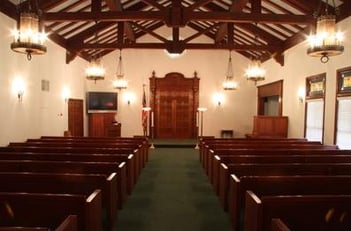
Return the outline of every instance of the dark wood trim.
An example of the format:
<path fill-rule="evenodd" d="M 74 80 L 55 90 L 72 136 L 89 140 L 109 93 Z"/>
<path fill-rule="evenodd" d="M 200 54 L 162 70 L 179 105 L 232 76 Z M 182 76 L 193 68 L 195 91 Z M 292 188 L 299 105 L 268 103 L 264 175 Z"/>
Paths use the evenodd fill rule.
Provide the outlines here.
<path fill-rule="evenodd" d="M 278 115 L 282 117 L 283 99 L 283 80 L 279 80 L 277 81 L 256 87 L 258 88 L 257 99 L 257 115 L 263 115 L 264 113 L 264 99 L 265 97 L 274 96 L 278 96 L 279 98 L 279 102 Z"/>
<path fill-rule="evenodd" d="M 336 87 L 335 100 L 334 127 L 334 131 L 333 144 L 336 144 L 337 140 L 337 124 L 339 104 L 338 98 L 343 97 L 350 97 L 351 95 L 351 89 L 347 89 L 346 91 L 342 91 L 341 88 L 341 80 L 343 73 L 350 73 L 351 76 L 351 66 L 349 66 L 344 68 L 338 69 L 336 71 Z"/>
<path fill-rule="evenodd" d="M 315 75 L 307 77 L 306 78 L 306 83 L 305 108 L 304 128 L 304 137 L 306 137 L 306 130 L 307 110 L 307 105 L 309 100 L 321 99 L 323 102 L 323 114 L 322 133 L 322 143 L 324 143 L 324 139 L 325 117 L 325 105 L 326 85 L 326 73 L 323 73 Z M 318 94 L 313 96 L 312 97 L 309 93 L 311 86 L 310 87 L 311 81 L 323 81 L 323 92 L 320 93 L 322 94 Z"/>

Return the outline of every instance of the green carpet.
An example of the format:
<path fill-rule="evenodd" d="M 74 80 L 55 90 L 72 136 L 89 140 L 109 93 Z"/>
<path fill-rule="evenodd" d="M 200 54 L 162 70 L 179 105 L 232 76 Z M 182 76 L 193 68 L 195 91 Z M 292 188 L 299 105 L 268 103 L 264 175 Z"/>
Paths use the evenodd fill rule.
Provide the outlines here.
<path fill-rule="evenodd" d="M 119 211 L 117 224 L 115 230 L 122 231 L 209 231 L 222 231 L 231 230 L 231 228 L 228 216 L 220 206 L 218 198 L 215 194 L 200 164 L 198 157 L 198 150 L 191 148 L 158 148 L 150 150 L 149 161 L 144 169 L 132 194 L 128 199 L 123 209 Z"/>

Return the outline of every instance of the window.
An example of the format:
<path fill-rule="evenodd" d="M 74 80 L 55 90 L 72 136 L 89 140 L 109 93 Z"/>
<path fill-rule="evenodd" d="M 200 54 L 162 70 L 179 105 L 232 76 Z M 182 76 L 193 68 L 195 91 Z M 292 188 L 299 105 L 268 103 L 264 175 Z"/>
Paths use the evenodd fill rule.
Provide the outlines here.
<path fill-rule="evenodd" d="M 351 149 L 351 66 L 343 69 L 337 70 L 337 80 L 336 103 L 336 109 L 335 130 L 335 144 L 339 146 L 340 149 Z"/>
<path fill-rule="evenodd" d="M 324 110 L 324 103 L 323 99 L 319 99 L 317 100 L 311 100 L 306 102 L 306 131 L 305 138 L 306 138 L 311 141 L 318 141 L 323 142 L 323 138 Z"/>
<path fill-rule="evenodd" d="M 339 97 L 337 101 L 338 104 L 336 130 L 336 144 L 342 149 L 351 149 L 351 97 Z"/>
<path fill-rule="evenodd" d="M 325 87 L 326 73 L 321 74 L 309 77 L 306 78 L 306 102 L 305 125 L 305 138 L 311 141 L 319 141 L 323 144 L 324 122 L 324 105 Z"/>

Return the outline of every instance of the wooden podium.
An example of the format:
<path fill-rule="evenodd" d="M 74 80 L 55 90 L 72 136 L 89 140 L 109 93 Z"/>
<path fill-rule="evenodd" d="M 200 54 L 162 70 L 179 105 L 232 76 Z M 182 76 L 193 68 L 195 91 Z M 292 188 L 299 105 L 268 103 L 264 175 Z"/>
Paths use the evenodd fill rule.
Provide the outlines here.
<path fill-rule="evenodd" d="M 253 130 L 252 134 L 245 135 L 249 138 L 287 138 L 288 134 L 288 117 L 286 116 L 254 116 L 253 123 Z"/>
<path fill-rule="evenodd" d="M 115 119 L 115 113 L 90 113 L 89 116 L 89 136 L 96 137 L 117 137 L 121 136 L 121 124 L 116 122 Z"/>

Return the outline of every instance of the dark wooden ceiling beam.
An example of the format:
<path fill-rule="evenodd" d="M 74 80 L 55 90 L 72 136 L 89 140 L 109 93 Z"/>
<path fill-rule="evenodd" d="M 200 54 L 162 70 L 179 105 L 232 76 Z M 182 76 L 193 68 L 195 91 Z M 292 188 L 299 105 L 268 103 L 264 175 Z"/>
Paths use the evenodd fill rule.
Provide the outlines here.
<path fill-rule="evenodd" d="M 2 3 L 1 1 L 0 7 L 0 11 L 9 17 L 16 20 L 17 16 L 17 9 L 16 5 L 12 3 L 9 1 L 3 1 Z"/>
<path fill-rule="evenodd" d="M 101 13 L 102 5 L 102 0 L 91 0 L 91 12 L 95 14 Z M 95 21 L 98 21 L 98 18 L 96 18 Z"/>
<path fill-rule="evenodd" d="M 66 1 L 64 0 L 38 0 L 38 4 L 41 9 L 46 10 L 44 11 L 50 10 L 58 6 L 64 2 Z M 83 1 L 79 1 L 82 2 L 87 0 L 81 0 Z"/>
<path fill-rule="evenodd" d="M 189 42 L 194 39 L 202 35 L 203 35 L 217 27 L 218 27 L 219 23 L 217 23 L 205 29 L 203 29 L 196 33 L 184 39 L 185 44 L 186 43 Z"/>
<path fill-rule="evenodd" d="M 261 12 L 262 7 L 261 2 L 261 0 L 250 0 L 251 6 L 251 13 L 254 14 L 260 14 Z"/>
<path fill-rule="evenodd" d="M 152 30 L 151 30 L 140 25 L 136 23 L 132 23 L 132 25 L 136 27 L 150 35 L 161 41 L 165 43 L 165 42 L 169 41 L 167 39 L 159 35 Z"/>
<path fill-rule="evenodd" d="M 104 0 L 106 3 L 109 9 L 112 11 L 122 12 L 123 10 L 122 5 L 120 1 L 121 0 Z M 135 35 L 132 28 L 130 23 L 125 21 L 124 30 L 123 32 L 127 35 L 126 36 L 129 40 L 130 41 L 135 42 Z"/>
<path fill-rule="evenodd" d="M 249 1 L 250 0 L 240 0 L 236 1 L 233 1 L 231 6 L 229 12 L 235 13 L 236 12 L 241 12 L 245 7 Z M 227 34 L 228 30 L 226 23 L 222 23 L 218 30 L 216 34 L 215 42 L 217 43 L 221 41 Z"/>
<path fill-rule="evenodd" d="M 250 23 L 254 22 L 259 23 L 285 24 L 302 24 L 304 25 L 309 24 L 314 21 L 313 16 L 299 15 L 273 14 L 262 14 L 242 13 L 236 12 L 238 13 L 222 12 L 192 12 L 192 15 L 186 15 L 188 20 L 207 21 L 233 22 L 234 23 Z"/>
<path fill-rule="evenodd" d="M 277 49 L 280 48 L 273 45 L 251 45 L 241 44 L 243 45 L 235 44 L 230 45 L 228 44 L 213 44 L 207 43 L 209 44 L 203 43 L 187 43 L 183 45 L 185 49 L 220 49 L 240 51 L 252 50 L 253 51 L 270 51 L 273 49 Z M 123 44 L 123 48 L 134 48 L 155 49 L 167 49 L 167 43 L 137 43 L 135 44 Z M 79 49 L 95 49 L 110 50 L 121 49 L 120 45 L 116 43 L 112 43 L 108 44 L 106 43 L 104 44 L 84 44 L 79 46 Z"/>
<path fill-rule="evenodd" d="M 257 14 L 221 12 L 194 12 L 184 11 L 184 22 L 195 21 L 227 22 L 240 23 L 250 23 L 255 22 L 259 23 L 286 24 L 300 24 L 305 25 L 314 22 L 314 18 L 312 16 L 300 15 L 272 14 Z M 135 12 L 129 11 L 125 11 L 121 12 L 103 12 L 99 13 L 83 12 L 52 12 L 44 13 L 43 18 L 46 21 L 95 21 L 95 19 L 99 19 L 99 21 L 127 21 L 152 20 L 167 21 L 168 14 L 167 11 L 139 11 Z"/>
<path fill-rule="evenodd" d="M 187 8 L 188 10 L 192 11 L 201 7 L 213 1 L 214 0 L 200 0 L 198 1 L 197 1 L 193 4 Z"/>
<path fill-rule="evenodd" d="M 165 8 L 165 7 L 153 0 L 142 0 L 143 2 L 159 10 L 164 10 Z"/>

